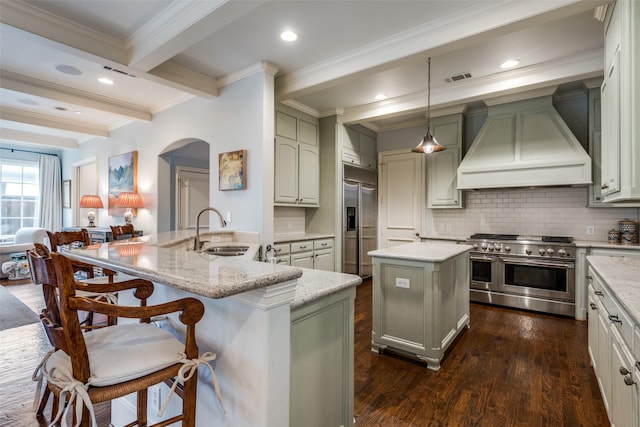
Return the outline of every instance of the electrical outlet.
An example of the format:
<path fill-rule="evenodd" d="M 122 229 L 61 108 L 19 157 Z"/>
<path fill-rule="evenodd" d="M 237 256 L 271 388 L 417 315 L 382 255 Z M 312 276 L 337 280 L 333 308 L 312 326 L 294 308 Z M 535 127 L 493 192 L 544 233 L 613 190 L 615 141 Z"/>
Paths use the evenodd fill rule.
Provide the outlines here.
<path fill-rule="evenodd" d="M 151 387 L 150 386 L 150 391 L 151 407 L 159 411 L 161 408 L 161 394 L 160 385 L 155 385 Z"/>
<path fill-rule="evenodd" d="M 229 210 L 226 214 L 226 221 L 227 223 L 231 223 L 232 222 L 232 218 L 231 213 Z"/>
<path fill-rule="evenodd" d="M 587 235 L 594 235 L 595 233 L 595 227 L 592 225 L 588 226 L 587 227 Z"/>
<path fill-rule="evenodd" d="M 404 278 L 397 278 L 395 279 L 396 283 L 396 287 L 403 288 L 410 288 L 410 279 Z"/>

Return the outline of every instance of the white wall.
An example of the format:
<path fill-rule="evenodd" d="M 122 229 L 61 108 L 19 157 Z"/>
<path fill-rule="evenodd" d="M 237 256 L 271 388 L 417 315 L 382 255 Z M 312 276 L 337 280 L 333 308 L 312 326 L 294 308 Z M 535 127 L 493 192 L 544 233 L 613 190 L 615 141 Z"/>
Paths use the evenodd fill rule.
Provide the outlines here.
<path fill-rule="evenodd" d="M 211 100 L 196 98 L 154 115 L 151 123 L 133 123 L 113 131 L 107 140 L 98 138 L 82 143 L 78 150 L 65 150 L 63 157 L 63 180 L 71 177 L 73 163 L 93 156 L 97 157 L 99 192 L 106 204 L 108 189 L 108 157 L 138 150 L 138 190 L 145 200 L 146 208 L 138 210 L 138 215 L 134 220 L 134 226 L 148 234 L 157 233 L 159 209 L 172 209 L 166 202 L 158 203 L 167 192 L 164 182 L 159 184 L 158 173 L 167 174 L 169 169 L 159 166 L 158 157 L 166 148 L 176 141 L 195 138 L 210 144 L 211 185 L 210 204 L 221 211 L 233 213 L 230 228 L 235 229 L 261 232 L 271 239 L 273 224 L 272 204 L 273 200 L 273 76 L 264 71 L 221 88 L 219 97 Z M 218 191 L 218 154 L 241 149 L 247 149 L 247 190 Z M 122 217 L 109 217 L 107 208 L 99 210 L 99 224 L 105 226 L 124 222 Z M 64 227 L 73 225 L 70 213 L 65 213 L 63 220 Z"/>

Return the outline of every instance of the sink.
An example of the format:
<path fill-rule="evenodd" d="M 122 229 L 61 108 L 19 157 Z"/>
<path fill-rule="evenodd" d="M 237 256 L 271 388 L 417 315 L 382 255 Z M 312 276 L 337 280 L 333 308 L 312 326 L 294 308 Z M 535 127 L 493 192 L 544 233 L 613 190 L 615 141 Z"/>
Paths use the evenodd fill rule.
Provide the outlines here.
<path fill-rule="evenodd" d="M 240 256 L 245 254 L 249 247 L 247 246 L 212 246 L 214 247 L 209 247 L 202 250 L 201 252 L 206 253 L 222 256 Z"/>

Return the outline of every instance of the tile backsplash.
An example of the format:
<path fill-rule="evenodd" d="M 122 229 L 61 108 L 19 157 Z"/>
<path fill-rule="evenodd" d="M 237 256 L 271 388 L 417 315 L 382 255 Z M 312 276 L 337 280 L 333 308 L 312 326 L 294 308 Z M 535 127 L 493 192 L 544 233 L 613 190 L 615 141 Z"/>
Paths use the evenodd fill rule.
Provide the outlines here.
<path fill-rule="evenodd" d="M 485 190 L 466 192 L 466 209 L 428 209 L 425 234 L 431 237 L 467 237 L 474 233 L 509 233 L 520 234 L 570 236 L 579 241 L 606 241 L 609 229 L 618 229 L 618 221 L 628 218 L 636 222 L 640 221 L 640 208 L 587 208 L 587 189 L 583 187 L 559 188 L 507 189 Z M 594 229 L 594 235 L 588 234 L 586 229 L 592 225 Z"/>
<path fill-rule="evenodd" d="M 299 234 L 305 232 L 305 209 L 296 207 L 274 207 L 274 234 Z"/>

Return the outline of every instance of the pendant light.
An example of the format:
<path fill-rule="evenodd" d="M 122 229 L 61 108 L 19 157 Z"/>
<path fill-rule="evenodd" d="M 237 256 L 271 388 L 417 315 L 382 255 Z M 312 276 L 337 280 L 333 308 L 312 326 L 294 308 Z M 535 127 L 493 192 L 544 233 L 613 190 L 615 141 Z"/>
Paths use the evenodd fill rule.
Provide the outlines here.
<path fill-rule="evenodd" d="M 446 148 L 438 143 L 435 138 L 431 132 L 430 127 L 430 91 L 431 69 L 431 59 L 429 56 L 428 61 L 428 94 L 427 117 L 427 129 L 426 133 L 419 144 L 410 151 L 418 153 L 428 154 L 445 150 Z"/>

